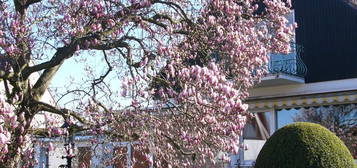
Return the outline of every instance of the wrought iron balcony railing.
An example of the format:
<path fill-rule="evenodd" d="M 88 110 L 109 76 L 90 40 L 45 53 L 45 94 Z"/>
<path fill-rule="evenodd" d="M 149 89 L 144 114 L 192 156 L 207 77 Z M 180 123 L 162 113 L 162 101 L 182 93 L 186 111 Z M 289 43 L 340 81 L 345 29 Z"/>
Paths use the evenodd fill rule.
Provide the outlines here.
<path fill-rule="evenodd" d="M 296 55 L 295 53 L 291 53 L 291 55 L 285 57 L 280 55 L 280 57 L 278 58 L 283 58 L 285 59 L 274 59 L 274 56 L 278 56 L 276 55 L 271 55 L 271 59 L 268 66 L 269 72 L 270 73 L 274 74 L 279 73 L 283 73 L 296 76 L 303 77 L 305 76 L 307 72 L 307 68 L 300 57 L 301 52 L 301 48 L 297 47 L 296 51 Z"/>

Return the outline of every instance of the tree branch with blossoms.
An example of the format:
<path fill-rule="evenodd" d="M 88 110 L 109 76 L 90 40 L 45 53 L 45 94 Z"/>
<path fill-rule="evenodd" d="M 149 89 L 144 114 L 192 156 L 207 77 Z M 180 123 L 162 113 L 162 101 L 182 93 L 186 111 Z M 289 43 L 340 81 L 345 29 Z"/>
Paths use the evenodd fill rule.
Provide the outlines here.
<path fill-rule="evenodd" d="M 66 0 L 62 1 L 16 0 L 1 2 L 0 7 L 0 80 L 5 88 L 0 107 L 0 167 L 15 167 L 19 165 L 31 168 L 36 162 L 31 158 L 26 158 L 32 150 L 25 148 L 34 136 L 34 122 L 38 116 L 45 113 L 47 117 L 45 125 L 49 125 L 47 134 L 41 131 L 41 135 L 54 137 L 55 132 L 59 133 L 56 123 L 66 120 L 72 124 L 74 130 L 95 136 L 105 135 L 112 141 L 136 141 L 138 151 L 145 155 L 148 148 L 155 157 L 155 167 L 202 167 L 216 163 L 215 157 L 220 151 L 236 153 L 239 148 L 239 141 L 246 119 L 250 115 L 244 102 L 248 95 L 247 89 L 253 86 L 265 73 L 270 53 L 288 53 L 296 25 L 289 25 L 285 17 L 291 10 L 291 3 L 278 0 L 268 0 L 258 3 L 254 0 L 234 0 L 230 1 L 212 0 L 123 0 Z M 55 80 L 68 62 L 75 62 L 77 66 L 73 70 L 74 79 L 59 82 Z M 46 96 L 51 89 L 54 101 L 49 103 Z M 51 87 L 59 83 L 64 85 L 60 88 Z M 123 99 L 127 100 L 128 104 L 123 104 Z M 30 160 L 22 164 L 21 160 Z M 74 105 L 68 109 L 69 104 Z"/>

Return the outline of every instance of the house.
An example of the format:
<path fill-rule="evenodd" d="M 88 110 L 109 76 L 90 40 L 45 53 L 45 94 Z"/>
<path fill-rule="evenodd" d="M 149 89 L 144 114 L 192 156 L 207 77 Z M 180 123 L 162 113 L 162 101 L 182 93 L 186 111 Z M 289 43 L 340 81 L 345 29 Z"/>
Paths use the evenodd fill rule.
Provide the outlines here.
<path fill-rule="evenodd" d="M 252 166 L 267 138 L 271 135 L 278 129 L 290 123 L 298 121 L 304 121 L 315 122 L 323 125 L 336 132 L 342 139 L 346 143 L 355 159 L 357 159 L 357 147 L 350 144 L 357 142 L 357 55 L 357 6 L 355 1 L 341 0 L 295 0 L 293 4 L 295 16 L 295 20 L 298 24 L 296 31 L 296 42 L 295 49 L 291 54 L 282 56 L 272 54 L 269 66 L 269 74 L 254 88 L 250 90 L 250 96 L 247 101 L 249 105 L 249 111 L 253 112 L 256 117 L 246 127 L 242 142 L 248 146 L 247 150 L 241 151 L 239 156 L 234 156 L 231 165 Z M 344 128 L 340 130 L 333 127 L 332 121 L 338 122 Z M 348 137 L 343 139 L 344 135 Z"/>
<path fill-rule="evenodd" d="M 279 128 L 296 121 L 304 121 L 317 122 L 328 121 L 326 118 L 334 114 L 341 114 L 339 122 L 343 125 L 351 125 L 347 129 L 353 136 L 357 137 L 357 130 L 350 129 L 357 126 L 357 6 L 354 1 L 342 0 L 297 0 L 293 2 L 294 14 L 288 17 L 290 22 L 296 21 L 299 26 L 296 31 L 296 43 L 292 45 L 294 49 L 289 55 L 282 55 L 272 54 L 269 66 L 270 73 L 254 88 L 250 90 L 250 96 L 247 102 L 249 106 L 249 111 L 254 113 L 255 119 L 250 121 L 246 126 L 241 143 L 248 145 L 247 150 L 241 150 L 239 155 L 231 155 L 232 161 L 226 167 L 247 167 L 252 166 L 266 140 Z M 92 145 L 89 136 L 77 136 L 73 139 L 76 144 L 76 153 L 78 157 L 73 160 L 78 165 L 90 165 L 90 167 L 104 167 L 102 160 L 112 157 L 115 152 L 122 154 L 123 159 L 116 161 L 117 167 L 125 167 L 131 165 L 130 161 L 135 155 L 135 144 L 127 142 L 113 142 L 103 139 L 103 143 Z M 65 164 L 66 160 L 53 153 L 61 153 L 65 155 L 63 150 L 64 140 L 60 138 L 48 139 L 44 138 L 40 140 L 45 143 L 52 142 L 59 148 L 46 154 L 46 148 L 37 148 L 40 157 L 38 167 L 56 167 L 60 164 Z M 149 163 L 144 163 L 138 167 L 152 167 Z M 356 160 L 356 146 L 351 150 Z M 328 122 L 323 123 L 328 126 Z"/>
<path fill-rule="evenodd" d="M 125 168 L 129 167 L 138 168 L 153 168 L 152 160 L 153 156 L 148 152 L 150 156 L 150 160 L 144 159 L 147 157 L 142 155 L 134 149 L 137 143 L 133 142 L 114 142 L 109 138 L 104 136 L 97 138 L 99 137 L 88 136 L 83 133 L 72 137 L 73 139 L 71 143 L 73 143 L 74 155 L 70 162 L 72 167 L 89 168 Z M 36 151 L 38 163 L 34 168 L 53 168 L 64 167 L 69 164 L 67 157 L 68 155 L 66 151 L 65 146 L 69 143 L 67 137 L 59 137 L 55 138 L 39 138 L 38 141 L 44 144 L 52 143 L 55 148 L 51 151 L 48 150 L 48 146 L 42 145 L 37 146 Z M 133 159 L 138 160 L 138 162 L 133 162 Z M 96 143 L 92 143 L 92 140 L 96 140 Z"/>

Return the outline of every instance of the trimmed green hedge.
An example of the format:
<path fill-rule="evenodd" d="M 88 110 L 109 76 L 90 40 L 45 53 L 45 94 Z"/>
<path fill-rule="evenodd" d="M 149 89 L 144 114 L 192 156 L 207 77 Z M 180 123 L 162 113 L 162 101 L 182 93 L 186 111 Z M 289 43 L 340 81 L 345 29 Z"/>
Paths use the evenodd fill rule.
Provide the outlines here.
<path fill-rule="evenodd" d="M 320 125 L 312 123 L 300 122 L 288 125 L 276 131 L 267 141 L 260 152 L 256 161 L 255 168 L 357 168 L 357 166 L 354 162 L 352 155 L 344 144 L 340 139 L 327 129 Z"/>

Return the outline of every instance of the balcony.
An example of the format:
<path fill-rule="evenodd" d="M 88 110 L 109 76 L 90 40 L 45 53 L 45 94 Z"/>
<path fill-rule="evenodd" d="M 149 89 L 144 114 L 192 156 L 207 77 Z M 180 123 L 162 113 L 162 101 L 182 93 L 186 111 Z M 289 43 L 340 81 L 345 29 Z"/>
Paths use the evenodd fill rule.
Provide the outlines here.
<path fill-rule="evenodd" d="M 284 85 L 301 83 L 305 83 L 305 82 L 304 78 L 307 72 L 307 69 L 300 56 L 301 52 L 302 52 L 302 48 L 294 45 L 293 48 L 295 49 L 291 53 L 286 55 L 280 54 L 271 54 L 271 57 L 268 66 L 269 73 L 260 81 L 262 82 L 257 85 L 257 87 Z"/>
<path fill-rule="evenodd" d="M 296 44 L 295 36 L 291 45 L 292 50 L 291 53 L 285 55 L 283 54 L 270 54 L 270 60 L 268 66 L 269 71 L 267 75 L 263 78 L 262 77 L 261 83 L 257 84 L 256 87 L 274 86 L 283 85 L 305 83 L 304 77 L 305 77 L 307 70 L 306 66 L 303 62 L 301 58 L 301 54 L 303 50 L 302 46 Z M 286 16 L 289 24 L 295 23 L 295 15 L 294 11 Z"/>

